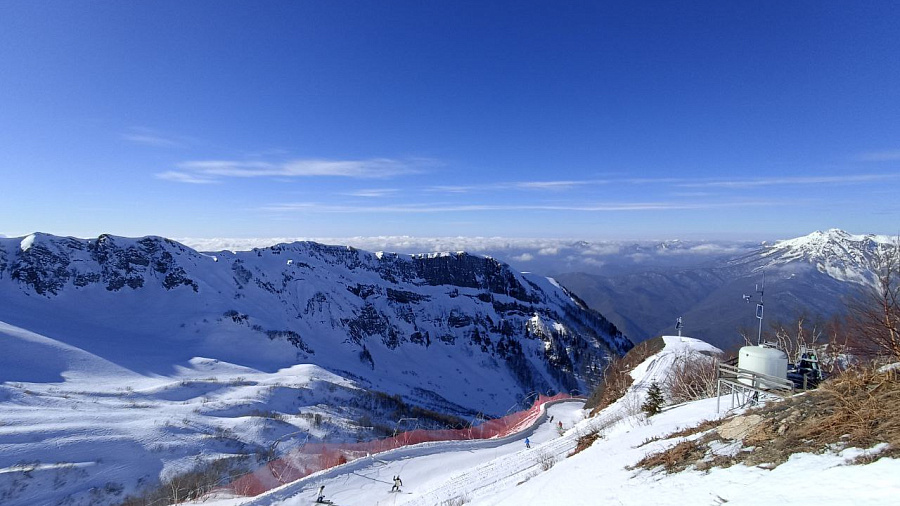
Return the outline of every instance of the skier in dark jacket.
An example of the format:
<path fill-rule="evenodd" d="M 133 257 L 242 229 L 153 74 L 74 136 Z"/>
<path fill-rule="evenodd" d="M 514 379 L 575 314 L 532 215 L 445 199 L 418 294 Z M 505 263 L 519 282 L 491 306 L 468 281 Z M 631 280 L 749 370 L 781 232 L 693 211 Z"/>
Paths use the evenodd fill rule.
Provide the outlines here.
<path fill-rule="evenodd" d="M 400 488 L 403 484 L 401 479 L 400 479 L 399 475 L 395 476 L 394 476 L 393 480 L 394 482 L 392 487 L 391 492 L 400 492 Z"/>

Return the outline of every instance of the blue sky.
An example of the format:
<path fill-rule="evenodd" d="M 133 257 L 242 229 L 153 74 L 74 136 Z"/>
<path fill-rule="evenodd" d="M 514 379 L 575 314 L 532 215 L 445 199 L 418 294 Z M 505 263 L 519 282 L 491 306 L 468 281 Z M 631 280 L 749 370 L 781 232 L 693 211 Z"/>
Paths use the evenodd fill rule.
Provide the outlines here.
<path fill-rule="evenodd" d="M 900 229 L 900 7 L 896 2 L 651 2 L 269 1 L 40 2 L 3 0 L 0 9 L 0 233 L 11 236 L 37 231 L 86 237 L 104 233 L 182 237 L 332 237 L 370 235 L 551 237 L 586 239 L 733 238 L 786 238 L 836 226 L 857 233 L 897 234 Z"/>

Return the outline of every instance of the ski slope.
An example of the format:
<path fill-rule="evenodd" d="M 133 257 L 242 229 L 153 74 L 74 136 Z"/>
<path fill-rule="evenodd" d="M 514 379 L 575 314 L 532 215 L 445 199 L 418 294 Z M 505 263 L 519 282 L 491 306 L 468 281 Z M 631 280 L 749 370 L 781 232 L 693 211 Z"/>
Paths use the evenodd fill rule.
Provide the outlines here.
<path fill-rule="evenodd" d="M 306 477 L 254 498 L 206 498 L 201 504 L 220 506 L 243 505 L 304 505 L 314 501 L 318 486 L 325 485 L 326 497 L 339 505 L 348 504 L 372 505 L 431 504 L 482 487 L 494 487 L 497 474 L 523 477 L 539 468 L 541 456 L 550 450 L 560 455 L 570 451 L 575 446 L 569 438 L 560 438 L 557 426 L 561 421 L 564 428 L 570 428 L 584 419 L 583 401 L 563 401 L 548 407 L 535 425 L 514 435 L 497 439 L 425 443 L 402 448 L 364 458 Z M 402 493 L 391 493 L 392 477 L 399 474 L 404 484 Z M 531 449 L 525 448 L 525 438 L 530 439 Z"/>
<path fill-rule="evenodd" d="M 687 353 L 715 351 L 707 344 L 691 338 L 665 336 L 666 347 L 634 369 L 635 382 L 630 393 L 594 417 L 586 418 L 578 403 L 567 402 L 551 406 L 535 428 L 504 440 L 451 442 L 418 445 L 366 458 L 313 475 L 254 498 L 207 498 L 202 504 L 221 506 L 231 505 L 280 506 L 313 505 L 318 487 L 324 484 L 326 497 L 337 506 L 409 505 L 424 506 L 519 506 L 537 504 L 544 506 L 647 505 L 708 505 L 769 506 L 775 504 L 816 504 L 820 506 L 894 504 L 900 493 L 900 460 L 884 458 L 867 465 L 848 465 L 856 457 L 879 450 L 850 448 L 817 454 L 798 454 L 775 468 L 738 465 L 703 472 L 690 469 L 676 474 L 629 468 L 645 456 L 672 446 L 687 438 L 666 439 L 669 434 L 707 420 L 730 416 L 728 411 L 717 412 L 714 398 L 671 407 L 648 419 L 638 410 L 650 382 L 660 380 L 668 367 Z M 580 436 L 597 431 L 602 437 L 584 451 L 570 456 Z M 390 494 L 392 476 L 399 474 L 404 481 L 403 494 Z M 738 441 L 715 450 L 719 453 L 745 451 Z M 560 419 L 567 429 L 562 436 L 554 428 Z M 531 439 L 532 449 L 524 448 L 524 437 Z"/>

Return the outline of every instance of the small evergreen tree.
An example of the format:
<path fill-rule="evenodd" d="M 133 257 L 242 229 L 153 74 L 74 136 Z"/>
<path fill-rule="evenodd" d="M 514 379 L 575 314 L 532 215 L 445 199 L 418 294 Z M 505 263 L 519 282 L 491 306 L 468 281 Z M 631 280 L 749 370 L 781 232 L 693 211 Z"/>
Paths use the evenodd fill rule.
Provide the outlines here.
<path fill-rule="evenodd" d="M 641 407 L 644 413 L 648 416 L 652 416 L 661 412 L 662 407 L 664 403 L 664 398 L 661 389 L 655 380 L 651 384 L 648 390 L 647 400 L 643 403 Z"/>

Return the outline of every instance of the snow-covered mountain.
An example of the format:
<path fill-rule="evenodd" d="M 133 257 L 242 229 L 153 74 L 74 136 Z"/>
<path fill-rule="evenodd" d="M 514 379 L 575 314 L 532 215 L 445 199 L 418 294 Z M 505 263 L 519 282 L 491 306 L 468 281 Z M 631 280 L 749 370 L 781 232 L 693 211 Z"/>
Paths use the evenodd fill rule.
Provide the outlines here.
<path fill-rule="evenodd" d="M 0 320 L 86 350 L 132 371 L 162 373 L 199 355 L 266 370 L 308 362 L 350 375 L 377 389 L 413 396 L 413 400 L 444 409 L 454 405 L 465 411 L 493 413 L 531 392 L 585 390 L 585 384 L 602 368 L 608 354 L 622 354 L 631 343 L 611 324 L 547 278 L 518 274 L 494 259 L 461 253 L 403 256 L 307 242 L 280 245 L 246 252 L 200 253 L 171 240 L 155 237 L 133 239 L 104 235 L 90 241 L 38 234 L 0 241 Z"/>
<path fill-rule="evenodd" d="M 335 504 L 384 504 L 412 506 L 460 505 L 485 506 L 535 504 L 550 506 L 590 506 L 599 504 L 644 505 L 719 505 L 766 506 L 774 504 L 812 503 L 820 506 L 892 504 L 900 490 L 900 460 L 879 454 L 891 447 L 883 443 L 870 448 L 848 444 L 844 438 L 812 452 L 802 452 L 787 441 L 805 415 L 784 401 L 769 400 L 774 405 L 783 406 L 782 416 L 795 421 L 790 427 L 748 412 L 730 394 L 666 407 L 661 413 L 647 417 L 641 407 L 652 384 L 665 385 L 673 367 L 687 360 L 707 360 L 718 351 L 706 343 L 687 337 L 663 336 L 661 349 L 629 371 L 634 381 L 622 397 L 593 416 L 579 404 L 571 401 L 550 406 L 534 426 L 505 439 L 484 441 L 452 441 L 413 446 L 361 459 L 296 481 L 253 498 L 237 497 L 221 491 L 189 504 L 211 506 L 297 506 L 311 503 L 319 486 Z M 754 428 L 771 425 L 788 434 L 775 436 L 768 448 L 754 447 L 748 437 Z M 402 494 L 389 492 L 392 477 L 402 475 Z M 786 462 L 764 460 L 777 458 L 773 446 L 791 455 Z M 667 458 L 650 458 L 668 450 Z M 680 460 L 684 469 L 671 465 Z"/>
<path fill-rule="evenodd" d="M 516 410 L 536 392 L 584 391 L 612 355 L 623 353 L 633 345 L 610 322 L 547 278 L 518 273 L 492 258 L 460 253 L 398 255 L 304 242 L 238 252 L 202 253 L 162 237 L 127 238 L 105 235 L 89 240 L 37 234 L 0 241 L 0 503 L 14 505 L 47 504 L 112 504 L 158 480 L 215 460 L 248 467 L 304 441 L 341 441 L 390 435 L 393 431 L 467 423 Z"/>
<path fill-rule="evenodd" d="M 767 324 L 779 320 L 788 323 L 803 314 L 807 321 L 840 313 L 845 306 L 845 299 L 870 285 L 879 262 L 879 255 L 896 243 L 888 236 L 856 235 L 833 229 L 793 239 L 760 245 L 755 250 L 710 264 L 704 264 L 689 268 L 669 269 L 654 263 L 642 271 L 613 276 L 604 276 L 573 273 L 556 275 L 556 279 L 605 315 L 632 338 L 639 340 L 671 332 L 676 318 L 682 315 L 691 334 L 726 349 L 743 342 L 739 328 L 755 329 L 757 324 L 755 316 L 756 285 L 765 281 L 765 315 Z M 747 304 L 741 297 L 745 294 L 754 295 L 754 304 Z"/>
<path fill-rule="evenodd" d="M 758 254 L 766 263 L 762 267 L 775 268 L 795 263 L 812 265 L 816 270 L 837 280 L 855 283 L 873 283 L 873 272 L 878 268 L 880 253 L 895 244 L 895 239 L 885 235 L 854 235 L 839 229 L 831 229 L 826 231 L 817 231 L 805 236 L 787 240 L 777 241 L 774 245 L 763 247 Z"/>
<path fill-rule="evenodd" d="M 371 251 L 391 251 L 410 254 L 426 251 L 465 251 L 499 259 L 520 271 L 527 271 L 552 276 L 558 273 L 577 272 L 607 275 L 619 275 L 646 270 L 650 265 L 654 268 L 681 269 L 717 262 L 757 250 L 760 243 L 752 241 L 666 240 L 621 241 L 609 240 L 537 239 L 497 237 L 422 237 L 400 236 L 359 236 L 334 238 L 185 238 L 176 240 L 199 251 L 245 251 L 255 248 L 263 248 L 278 244 L 309 240 L 329 244 L 344 244 Z"/>

